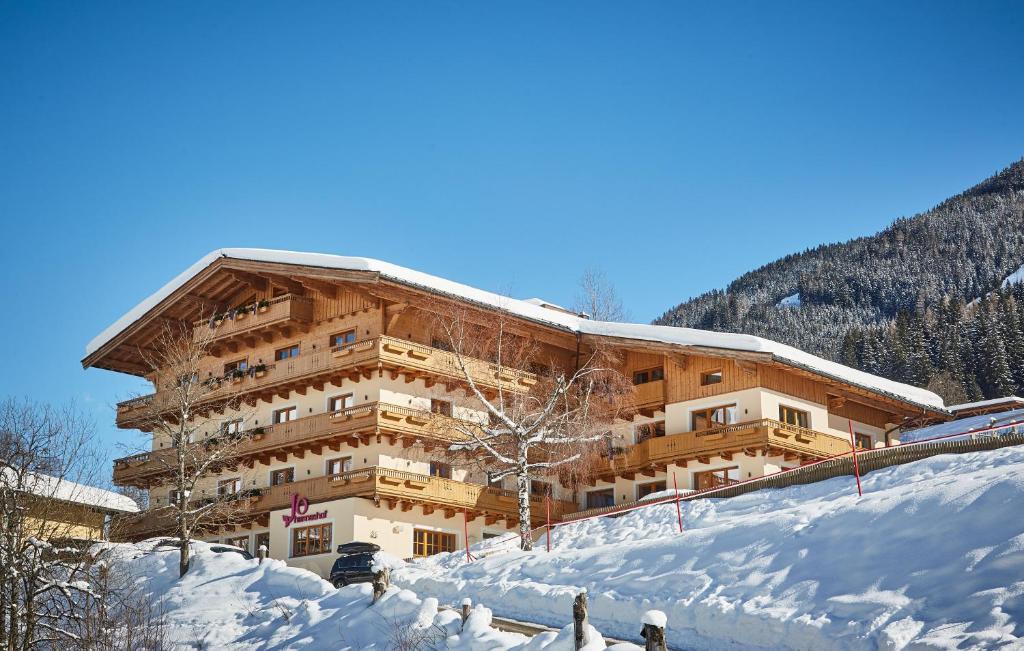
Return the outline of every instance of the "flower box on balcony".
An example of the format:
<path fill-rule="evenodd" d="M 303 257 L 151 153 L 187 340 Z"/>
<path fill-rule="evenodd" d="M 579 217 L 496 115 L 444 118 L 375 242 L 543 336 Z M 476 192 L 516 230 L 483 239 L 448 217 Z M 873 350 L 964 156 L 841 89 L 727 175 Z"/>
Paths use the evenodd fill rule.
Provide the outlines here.
<path fill-rule="evenodd" d="M 402 344 L 398 342 L 392 342 L 388 341 L 390 342 L 385 343 L 383 347 L 385 351 L 395 354 L 404 354 L 410 351 L 410 346 Z"/>
<path fill-rule="evenodd" d="M 429 359 L 432 352 L 420 350 L 415 348 L 411 348 L 408 352 L 408 356 L 412 358 L 417 360 L 422 361 Z"/>
<path fill-rule="evenodd" d="M 381 417 L 385 419 L 395 421 L 399 421 L 403 419 L 402 415 L 386 409 L 381 409 L 380 412 Z"/>
<path fill-rule="evenodd" d="M 421 426 L 426 425 L 429 421 L 429 417 L 422 415 L 413 414 L 406 417 L 407 422 L 413 425 Z"/>
<path fill-rule="evenodd" d="M 774 428 L 774 434 L 779 437 L 784 438 L 789 438 L 792 434 L 792 432 L 783 428 Z"/>
<path fill-rule="evenodd" d="M 425 480 L 407 479 L 405 482 L 406 487 L 418 489 L 426 488 L 430 484 L 429 480 Z"/>

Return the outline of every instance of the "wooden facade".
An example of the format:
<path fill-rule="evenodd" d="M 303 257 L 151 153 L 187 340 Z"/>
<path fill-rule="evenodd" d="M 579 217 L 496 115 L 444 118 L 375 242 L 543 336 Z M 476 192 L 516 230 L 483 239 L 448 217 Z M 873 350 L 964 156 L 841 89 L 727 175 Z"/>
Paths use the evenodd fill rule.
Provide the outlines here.
<path fill-rule="evenodd" d="M 436 318 L 446 310 L 459 309 L 482 320 L 495 317 L 495 310 L 470 300 L 382 277 L 379 273 L 222 257 L 217 259 L 89 354 L 82 364 L 151 378 L 155 393 L 118 404 L 117 425 L 124 428 L 146 428 L 144 418 L 169 400 L 166 379 L 150 374 L 144 359 L 167 326 L 192 328 L 195 340 L 209 343 L 200 378 L 212 386 L 202 415 L 216 415 L 243 405 L 253 416 L 253 435 L 224 466 L 219 477 L 236 477 L 246 496 L 239 504 L 251 532 L 271 525 L 270 514 L 299 492 L 312 503 L 365 499 L 400 522 L 459 513 L 486 526 L 511 527 L 517 517 L 514 497 L 501 487 L 485 487 L 486 477 L 467 473 L 460 480 L 429 476 L 427 462 L 404 454 L 412 445 L 424 459 L 452 442 L 452 430 L 440 421 L 468 417 L 476 407 L 454 358 L 439 339 Z M 873 445 L 889 445 L 891 431 L 920 417 L 945 418 L 948 414 L 790 365 L 768 354 L 580 334 L 549 322 L 505 313 L 508 330 L 536 348 L 538 360 L 568 367 L 600 346 L 615 352 L 623 374 L 635 382 L 632 400 L 615 426 L 617 440 L 594 461 L 589 481 L 581 485 L 555 481 L 555 518 L 586 507 L 588 487 L 614 488 L 614 500 L 662 485 L 670 472 L 684 472 L 685 486 L 720 476 L 742 458 L 747 474 L 775 463 L 787 468 L 848 450 L 847 426 Z M 155 437 L 151 450 L 115 461 L 114 483 L 150 489 L 159 507 L 167 461 L 175 454 Z M 486 392 L 527 391 L 538 379 L 531 369 L 502 367 L 484 359 L 469 360 L 475 383 Z M 161 517 L 158 507 L 128 528 L 130 538 L 159 533 Z M 696 429 L 694 413 L 729 405 L 728 421 Z M 274 486 L 271 474 L 285 468 L 294 481 Z M 285 407 L 296 419 L 276 424 L 270 415 Z M 342 455 L 353 468 L 342 473 L 331 472 Z M 214 431 L 194 445 L 216 445 Z M 784 422 L 794 412 L 808 423 Z M 634 491 L 634 481 L 648 482 Z"/>

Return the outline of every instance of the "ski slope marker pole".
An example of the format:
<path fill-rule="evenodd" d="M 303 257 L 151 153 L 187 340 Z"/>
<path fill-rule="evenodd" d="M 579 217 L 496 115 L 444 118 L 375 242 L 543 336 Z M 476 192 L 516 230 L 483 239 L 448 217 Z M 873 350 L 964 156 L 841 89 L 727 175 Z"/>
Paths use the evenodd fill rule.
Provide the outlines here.
<path fill-rule="evenodd" d="M 850 439 L 852 452 L 853 463 L 859 497 L 862 497 L 862 490 L 860 478 L 859 467 L 855 438 L 852 423 L 852 419 L 848 419 Z"/>
<path fill-rule="evenodd" d="M 546 517 L 547 539 L 547 552 L 551 552 L 551 498 L 549 494 L 545 496 Z"/>
<path fill-rule="evenodd" d="M 683 533 L 683 522 L 681 514 L 680 499 L 677 481 L 675 471 L 672 475 L 675 494 L 675 502 L 680 533 Z"/>
<path fill-rule="evenodd" d="M 470 550 L 470 543 L 468 533 L 468 513 L 466 509 L 464 509 L 464 535 L 466 547 L 466 555 L 467 563 L 471 562 L 472 558 Z"/>

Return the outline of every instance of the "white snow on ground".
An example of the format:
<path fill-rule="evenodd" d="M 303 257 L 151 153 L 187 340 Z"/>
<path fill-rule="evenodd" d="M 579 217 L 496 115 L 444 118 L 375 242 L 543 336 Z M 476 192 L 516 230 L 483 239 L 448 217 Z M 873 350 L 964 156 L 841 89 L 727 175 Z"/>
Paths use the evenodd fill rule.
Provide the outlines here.
<path fill-rule="evenodd" d="M 463 629 L 460 615 L 452 609 L 438 612 L 437 601 L 394 587 L 375 605 L 371 605 L 372 587 L 365 583 L 337 589 L 307 570 L 289 567 L 281 561 L 269 560 L 261 564 L 234 553 L 213 553 L 207 543 L 194 542 L 192 563 L 186 577 L 178 578 L 178 550 L 155 546 L 154 540 L 136 544 L 106 544 L 106 553 L 115 567 L 137 576 L 144 594 L 166 613 L 166 631 L 174 649 L 302 649 L 307 650 L 388 649 L 417 649 L 440 648 L 465 651 L 520 650 L 561 651 L 572 648 L 571 609 L 565 612 L 558 633 L 544 633 L 532 638 L 491 628 L 491 611 L 481 604 L 474 607 Z M 602 634 L 592 628 L 588 631 L 586 651 L 600 651 L 606 648 Z M 615 645 L 619 651 L 636 651 L 634 645 Z M 402 564 L 394 559 L 382 558 L 384 564 Z"/>
<path fill-rule="evenodd" d="M 559 625 L 576 592 L 587 589 L 592 623 L 608 635 L 636 640 L 644 612 L 656 609 L 668 614 L 668 643 L 675 649 L 913 649 L 1024 648 L 1024 518 L 1019 517 L 1024 497 L 1024 448 L 958 455 L 945 455 L 870 473 L 863 478 L 864 497 L 858 499 L 853 478 L 838 478 L 810 485 L 761 491 L 734 498 L 683 503 L 686 533 L 679 534 L 674 503 L 640 509 L 621 516 L 570 524 L 555 530 L 553 551 L 520 552 L 513 551 L 466 563 L 462 553 L 445 554 L 406 565 L 391 574 L 396 583 L 453 604 L 465 597 L 490 605 L 499 616 Z"/>
<path fill-rule="evenodd" d="M 220 257 L 277 263 L 373 272 L 389 280 L 504 310 L 530 320 L 585 334 L 667 343 L 687 347 L 700 347 L 763 353 L 782 363 L 799 367 L 856 385 L 885 393 L 913 403 L 935 409 L 944 409 L 942 398 L 933 392 L 883 378 L 818 357 L 787 345 L 750 335 L 707 331 L 688 328 L 594 321 L 572 314 L 549 309 L 533 302 L 511 298 L 375 259 L 266 249 L 233 248 L 216 250 L 205 256 L 156 292 L 145 299 L 93 339 L 86 347 L 86 355 L 90 355 L 108 342 Z"/>
<path fill-rule="evenodd" d="M 780 300 L 777 304 L 778 307 L 800 307 L 802 303 L 801 298 L 799 292 L 788 296 Z"/>
<path fill-rule="evenodd" d="M 964 437 L 971 436 L 970 433 L 995 427 L 1000 428 L 985 434 L 996 435 L 1024 432 L 1024 408 L 1002 412 L 984 414 L 960 419 L 905 432 L 899 435 L 900 443 L 908 443 L 941 437 L 959 438 L 952 435 L 964 433 Z"/>
<path fill-rule="evenodd" d="M 1024 264 L 1022 266 L 1005 278 L 1002 283 L 1002 287 L 1005 287 L 1014 283 L 1024 282 Z"/>

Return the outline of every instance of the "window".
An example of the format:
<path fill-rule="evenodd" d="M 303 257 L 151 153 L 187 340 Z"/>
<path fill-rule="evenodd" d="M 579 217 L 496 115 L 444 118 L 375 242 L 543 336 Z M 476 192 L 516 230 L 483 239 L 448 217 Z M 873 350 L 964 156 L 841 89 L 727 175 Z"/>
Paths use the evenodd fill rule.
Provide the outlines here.
<path fill-rule="evenodd" d="M 236 493 L 240 491 L 242 487 L 242 482 L 241 478 L 232 478 L 218 481 L 217 488 L 218 495 L 224 496 Z"/>
<path fill-rule="evenodd" d="M 243 419 L 235 419 L 233 420 L 222 423 L 221 428 L 221 433 L 228 435 L 240 434 L 243 430 Z"/>
<path fill-rule="evenodd" d="M 253 552 L 258 552 L 261 546 L 265 546 L 269 553 L 270 545 L 270 537 L 269 532 L 263 532 L 255 534 L 254 543 L 254 547 Z"/>
<path fill-rule="evenodd" d="M 334 348 L 346 345 L 356 341 L 356 330 L 352 329 L 343 332 L 330 335 L 329 340 L 329 344 L 331 348 Z"/>
<path fill-rule="evenodd" d="M 657 367 L 649 369 L 633 372 L 633 384 L 638 385 L 656 381 L 663 380 L 664 376 L 663 367 Z"/>
<path fill-rule="evenodd" d="M 486 471 L 486 486 L 491 487 L 502 488 L 503 480 L 495 478 L 493 473 L 490 471 Z"/>
<path fill-rule="evenodd" d="M 873 448 L 873 442 L 872 438 L 869 434 L 859 433 L 854 434 L 856 449 L 869 450 Z"/>
<path fill-rule="evenodd" d="M 297 557 L 331 553 L 332 524 L 320 524 L 312 526 L 296 528 L 292 530 L 292 546 L 291 557 Z"/>
<path fill-rule="evenodd" d="M 341 473 L 350 471 L 352 468 L 352 457 L 340 457 L 342 458 L 330 459 L 326 462 L 326 473 L 328 476 L 341 474 Z"/>
<path fill-rule="evenodd" d="M 547 376 L 551 374 L 551 369 L 549 365 L 533 361 L 529 361 L 527 367 L 530 373 L 540 376 Z"/>
<path fill-rule="evenodd" d="M 531 480 L 530 485 L 530 494 L 540 496 L 548 496 L 552 495 L 552 487 L 551 483 L 537 480 Z"/>
<path fill-rule="evenodd" d="M 637 500 L 641 499 L 654 493 L 666 490 L 666 481 L 658 481 L 656 482 L 651 482 L 637 485 L 636 490 Z"/>
<path fill-rule="evenodd" d="M 779 420 L 784 423 L 805 428 L 809 426 L 809 413 L 805 411 L 800 410 L 780 404 L 779 409 Z"/>
<path fill-rule="evenodd" d="M 280 469 L 271 472 L 271 485 L 275 486 L 294 482 L 294 468 L 292 467 Z"/>
<path fill-rule="evenodd" d="M 335 412 L 339 412 L 345 409 L 353 406 L 354 402 L 353 394 L 345 394 L 328 398 L 328 411 L 333 413 Z"/>
<path fill-rule="evenodd" d="M 247 359 L 241 359 L 224 364 L 224 374 L 227 375 L 232 374 L 239 375 L 247 369 Z"/>
<path fill-rule="evenodd" d="M 432 413 L 448 416 L 452 416 L 452 403 L 449 401 L 437 399 L 432 399 L 430 409 Z"/>
<path fill-rule="evenodd" d="M 723 372 L 720 368 L 716 370 L 702 372 L 700 376 L 700 382 L 701 386 L 707 386 L 717 384 L 723 382 Z"/>
<path fill-rule="evenodd" d="M 666 436 L 665 421 L 658 421 L 656 422 L 640 424 L 636 425 L 634 429 L 635 433 L 635 442 L 639 443 L 651 438 Z"/>
<path fill-rule="evenodd" d="M 694 473 L 694 485 L 697 490 L 704 490 L 729 485 L 739 481 L 739 471 L 738 467 L 729 467 L 715 470 Z"/>
<path fill-rule="evenodd" d="M 413 529 L 413 539 L 414 556 L 419 557 L 424 557 L 443 552 L 450 552 L 455 550 L 456 540 L 455 534 L 417 529 Z"/>
<path fill-rule="evenodd" d="M 297 407 L 287 407 L 273 411 L 272 422 L 276 424 L 284 423 L 292 421 L 297 418 Z"/>
<path fill-rule="evenodd" d="M 449 479 L 451 479 L 452 469 L 451 465 L 446 463 L 435 461 L 430 461 L 429 472 L 430 476 L 439 477 Z"/>
<path fill-rule="evenodd" d="M 697 431 L 719 427 L 735 423 L 737 410 L 735 404 L 696 410 L 691 413 L 691 431 Z"/>
<path fill-rule="evenodd" d="M 612 488 L 586 492 L 586 509 L 608 507 L 614 505 L 614 493 Z"/>
<path fill-rule="evenodd" d="M 168 504 L 173 505 L 178 504 L 180 492 L 176 489 L 171 489 L 168 495 Z"/>
<path fill-rule="evenodd" d="M 229 545 L 239 547 L 248 552 L 249 550 L 249 536 L 245 535 L 232 538 L 226 538 L 224 542 Z"/>
<path fill-rule="evenodd" d="M 295 344 L 295 345 L 280 349 L 275 351 L 275 361 L 281 361 L 285 360 L 299 356 L 300 349 L 299 345 Z"/>

